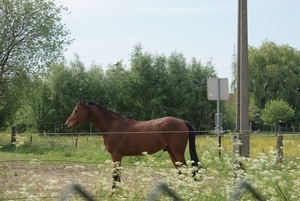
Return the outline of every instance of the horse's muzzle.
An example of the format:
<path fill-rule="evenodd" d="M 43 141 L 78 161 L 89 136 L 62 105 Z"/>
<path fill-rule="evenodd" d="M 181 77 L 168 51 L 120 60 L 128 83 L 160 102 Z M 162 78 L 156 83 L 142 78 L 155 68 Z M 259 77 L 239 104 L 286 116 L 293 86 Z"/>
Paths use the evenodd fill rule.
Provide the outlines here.
<path fill-rule="evenodd" d="M 73 126 L 69 126 L 67 123 L 64 125 L 65 129 L 71 129 L 72 127 Z"/>

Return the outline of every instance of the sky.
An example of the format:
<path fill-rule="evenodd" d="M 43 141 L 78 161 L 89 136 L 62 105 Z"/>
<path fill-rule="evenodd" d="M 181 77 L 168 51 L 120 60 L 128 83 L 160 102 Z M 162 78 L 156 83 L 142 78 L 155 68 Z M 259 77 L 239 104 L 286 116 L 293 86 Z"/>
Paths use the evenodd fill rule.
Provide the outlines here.
<path fill-rule="evenodd" d="M 64 55 L 68 62 L 75 59 L 74 54 L 78 54 L 81 61 L 88 67 L 94 62 L 102 65 L 104 70 L 110 65 L 122 60 L 124 65 L 130 68 L 130 56 L 136 44 L 140 43 L 145 51 L 155 54 L 168 56 L 173 52 L 182 53 L 188 62 L 194 57 L 203 64 L 212 61 L 218 77 L 232 79 L 232 71 L 231 67 L 233 55 L 237 52 L 237 30 L 238 0 L 108 0 L 60 0 L 55 3 L 68 8 L 69 13 L 63 13 L 62 21 L 71 32 L 71 38 L 75 40 L 68 48 Z M 300 51 L 300 0 L 248 0 L 248 44 L 258 48 L 264 40 L 272 41 L 279 45 L 287 44 Z"/>

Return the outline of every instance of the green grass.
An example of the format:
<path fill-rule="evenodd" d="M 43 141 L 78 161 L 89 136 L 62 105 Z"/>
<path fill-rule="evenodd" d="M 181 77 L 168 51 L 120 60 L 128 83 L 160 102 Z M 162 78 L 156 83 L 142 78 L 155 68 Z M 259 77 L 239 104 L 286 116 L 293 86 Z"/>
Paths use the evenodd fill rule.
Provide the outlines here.
<path fill-rule="evenodd" d="M 58 167 L 58 171 L 67 171 L 71 174 L 75 173 L 74 178 L 79 174 L 85 174 L 92 181 L 83 185 L 97 200 L 145 200 L 159 181 L 164 181 L 182 200 L 228 200 L 236 191 L 236 186 L 240 181 L 245 180 L 266 200 L 298 200 L 300 192 L 296 189 L 300 189 L 300 137 L 296 135 L 284 135 L 284 162 L 276 165 L 276 137 L 269 135 L 252 135 L 250 139 L 250 158 L 233 157 L 232 135 L 223 136 L 222 141 L 221 157 L 218 156 L 217 139 L 213 136 L 198 136 L 196 140 L 197 152 L 203 167 L 193 179 L 192 175 L 192 168 L 185 168 L 181 169 L 182 174 L 178 174 L 178 170 L 174 169 L 167 153 L 162 151 L 150 156 L 136 157 L 124 157 L 122 164 L 122 179 L 118 191 L 111 190 L 111 179 L 112 167 L 110 155 L 104 148 L 102 136 L 80 136 L 75 147 L 76 137 L 68 136 L 44 136 L 32 135 L 32 141 L 30 145 L 30 135 L 19 135 L 16 145 L 10 145 L 10 134 L 0 134 L 0 165 L 17 165 L 26 167 L 30 172 L 31 167 L 42 171 L 46 168 Z M 49 180 L 46 186 L 40 174 L 23 172 L 12 172 L 4 169 L 0 170 L 0 178 L 18 177 L 23 187 L 17 186 L 18 191 L 14 192 L 16 186 L 8 181 L 4 183 L 6 188 L 0 188 L 0 198 L 7 199 L 13 197 L 28 199 L 42 197 L 47 200 L 53 200 L 60 196 L 62 190 L 66 185 L 61 178 Z M 255 200 L 251 193 L 246 193 L 238 200 Z M 165 195 L 158 198 L 162 200 L 172 200 Z M 189 160 L 189 154 L 187 149 L 185 158 Z M 240 168 L 239 163 L 243 164 L 244 170 Z M 73 200 L 80 200 L 74 196 Z M 189 166 L 192 161 L 188 161 Z"/>

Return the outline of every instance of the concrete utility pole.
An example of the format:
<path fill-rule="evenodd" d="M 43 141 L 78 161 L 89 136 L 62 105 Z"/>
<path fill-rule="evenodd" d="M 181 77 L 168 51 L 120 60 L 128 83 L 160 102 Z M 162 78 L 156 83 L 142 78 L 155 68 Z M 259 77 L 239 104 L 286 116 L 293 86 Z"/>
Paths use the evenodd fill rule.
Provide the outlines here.
<path fill-rule="evenodd" d="M 237 95 L 236 110 L 236 122 L 237 138 L 242 143 L 238 146 L 238 150 L 234 150 L 241 156 L 249 157 L 249 139 L 250 135 L 249 128 L 249 108 L 248 85 L 248 44 L 247 11 L 247 0 L 238 0 L 238 43 L 237 76 L 237 87 L 236 91 Z"/>

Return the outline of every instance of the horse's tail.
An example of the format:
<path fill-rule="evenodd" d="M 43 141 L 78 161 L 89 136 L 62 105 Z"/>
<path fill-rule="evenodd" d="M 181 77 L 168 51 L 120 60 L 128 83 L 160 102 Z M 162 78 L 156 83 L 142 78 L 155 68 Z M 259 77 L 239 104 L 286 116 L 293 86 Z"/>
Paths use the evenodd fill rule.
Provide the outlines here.
<path fill-rule="evenodd" d="M 194 129 L 191 123 L 187 121 L 185 121 L 185 123 L 189 130 L 189 147 L 191 160 L 193 161 L 192 166 L 198 166 L 198 164 L 199 160 L 196 152 L 195 137 Z"/>

